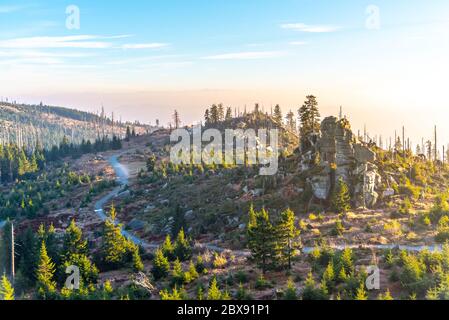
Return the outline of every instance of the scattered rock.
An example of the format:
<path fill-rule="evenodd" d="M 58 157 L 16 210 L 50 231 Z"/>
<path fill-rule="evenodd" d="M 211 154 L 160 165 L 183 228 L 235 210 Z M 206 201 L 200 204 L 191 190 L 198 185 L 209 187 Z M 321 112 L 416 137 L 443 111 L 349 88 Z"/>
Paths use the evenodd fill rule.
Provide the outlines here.
<path fill-rule="evenodd" d="M 137 219 L 133 219 L 126 225 L 130 228 L 135 231 L 143 230 L 145 227 L 145 222 L 142 221 Z"/>

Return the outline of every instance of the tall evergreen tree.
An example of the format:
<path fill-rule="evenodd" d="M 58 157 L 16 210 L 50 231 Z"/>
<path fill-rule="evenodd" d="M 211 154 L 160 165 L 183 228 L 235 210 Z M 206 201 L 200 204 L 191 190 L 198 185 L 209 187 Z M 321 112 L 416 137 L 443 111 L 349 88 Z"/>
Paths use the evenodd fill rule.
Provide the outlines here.
<path fill-rule="evenodd" d="M 81 277 L 84 283 L 88 284 L 95 283 L 98 277 L 98 268 L 89 260 L 88 254 L 87 241 L 83 237 L 81 229 L 76 224 L 73 219 L 67 228 L 64 235 L 62 253 L 61 252 L 62 264 L 62 269 L 60 274 L 65 275 L 65 270 L 68 266 L 75 265 L 79 267 Z"/>
<path fill-rule="evenodd" d="M 181 260 L 181 261 L 185 261 L 189 259 L 191 255 L 191 249 L 189 241 L 186 237 L 183 229 L 182 227 L 178 234 L 174 245 L 174 250 L 175 256 Z"/>
<path fill-rule="evenodd" d="M 110 268 L 114 268 L 123 266 L 127 262 L 126 260 L 128 256 L 130 246 L 127 239 L 122 235 L 121 230 L 121 226 L 115 224 L 116 214 L 116 209 L 112 204 L 109 215 L 109 218 L 105 220 L 103 230 L 102 253 L 102 257 L 105 264 Z"/>
<path fill-rule="evenodd" d="M 332 196 L 332 208 L 335 212 L 340 213 L 345 213 L 351 209 L 349 188 L 342 178 L 341 177 L 338 181 L 337 185 L 334 192 Z"/>
<path fill-rule="evenodd" d="M 273 120 L 279 124 L 283 124 L 282 123 L 283 118 L 281 109 L 279 105 L 280 104 L 277 104 L 274 109 L 273 118 Z"/>
<path fill-rule="evenodd" d="M 204 117 L 204 120 L 206 125 L 210 124 L 211 120 L 210 113 L 209 109 L 206 109 Z"/>
<path fill-rule="evenodd" d="M 214 104 L 214 105 L 211 106 L 210 111 L 210 121 L 213 125 L 214 124 L 218 122 L 219 122 L 219 110 L 218 106 Z"/>
<path fill-rule="evenodd" d="M 261 212 L 250 212 L 250 220 L 247 231 L 248 237 L 248 246 L 251 252 L 251 257 L 259 267 L 265 273 L 276 266 L 279 252 L 278 247 L 275 228 L 270 221 L 268 213 L 264 208 Z"/>
<path fill-rule="evenodd" d="M 52 298 L 56 291 L 56 282 L 52 279 L 54 279 L 55 269 L 55 265 L 52 261 L 50 257 L 48 256 L 45 241 L 42 241 L 39 257 L 39 261 L 38 266 L 36 272 L 37 284 L 37 288 L 39 296 L 44 299 Z"/>
<path fill-rule="evenodd" d="M 225 114 L 224 109 L 224 108 L 223 104 L 219 104 L 218 107 L 218 121 L 223 121 L 224 119 Z"/>
<path fill-rule="evenodd" d="M 287 113 L 286 118 L 286 125 L 289 130 L 294 133 L 298 132 L 297 131 L 297 124 L 296 122 L 294 113 L 291 110 Z"/>
<path fill-rule="evenodd" d="M 225 120 L 228 121 L 232 119 L 232 110 L 229 106 L 226 111 Z"/>
<path fill-rule="evenodd" d="M 179 112 L 176 110 L 175 109 L 173 116 L 173 122 L 175 129 L 181 128 L 180 127 L 181 121 L 180 119 Z"/>
<path fill-rule="evenodd" d="M 278 244 L 280 251 L 280 261 L 283 265 L 287 265 L 290 270 L 292 266 L 292 258 L 296 249 L 300 248 L 300 243 L 298 238 L 300 233 L 295 224 L 295 215 L 293 211 L 288 209 L 281 213 L 280 220 L 276 227 L 277 230 Z"/>
<path fill-rule="evenodd" d="M 168 260 L 164 255 L 161 249 L 157 249 L 155 255 L 153 262 L 153 266 L 152 271 L 151 271 L 155 280 L 158 280 L 167 276 L 168 276 L 170 269 L 170 264 Z"/>
<path fill-rule="evenodd" d="M 299 116 L 301 127 L 300 131 L 301 137 L 307 137 L 310 133 L 314 133 L 319 132 L 320 128 L 320 114 L 318 108 L 318 103 L 315 96 L 310 95 L 305 98 L 307 99 L 299 110 Z"/>

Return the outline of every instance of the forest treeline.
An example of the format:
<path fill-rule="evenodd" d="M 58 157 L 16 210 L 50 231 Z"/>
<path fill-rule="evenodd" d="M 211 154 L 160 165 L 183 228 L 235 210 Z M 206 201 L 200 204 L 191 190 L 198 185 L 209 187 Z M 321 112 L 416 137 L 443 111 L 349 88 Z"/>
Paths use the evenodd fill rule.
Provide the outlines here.
<path fill-rule="evenodd" d="M 16 143 L 11 143 L 4 145 L 0 145 L 0 181 L 3 183 L 9 183 L 21 178 L 29 177 L 34 174 L 45 168 L 48 161 L 55 161 L 69 156 L 76 158 L 84 154 L 95 152 L 103 152 L 109 150 L 116 150 L 121 149 L 122 145 L 121 139 L 115 136 L 111 140 L 105 137 L 96 139 L 94 143 L 89 140 L 84 140 L 78 145 L 70 142 L 65 135 L 59 145 L 55 145 L 49 150 L 45 149 L 38 143 L 32 151 L 24 147 L 19 147 Z"/>

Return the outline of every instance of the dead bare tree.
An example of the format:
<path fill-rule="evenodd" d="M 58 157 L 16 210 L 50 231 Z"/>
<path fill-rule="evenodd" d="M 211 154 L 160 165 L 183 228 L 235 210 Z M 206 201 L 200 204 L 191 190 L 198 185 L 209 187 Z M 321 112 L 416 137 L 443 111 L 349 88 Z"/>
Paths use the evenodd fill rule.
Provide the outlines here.
<path fill-rule="evenodd" d="M 154 287 L 149 279 L 143 272 L 139 272 L 134 276 L 133 283 L 145 289 L 146 290 L 151 294 L 155 291 L 155 287 Z"/>

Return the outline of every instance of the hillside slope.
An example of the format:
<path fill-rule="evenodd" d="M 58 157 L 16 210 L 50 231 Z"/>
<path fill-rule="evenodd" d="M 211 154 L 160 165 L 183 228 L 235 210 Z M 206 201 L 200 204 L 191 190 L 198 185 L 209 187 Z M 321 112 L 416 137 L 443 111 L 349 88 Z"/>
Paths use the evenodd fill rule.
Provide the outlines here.
<path fill-rule="evenodd" d="M 82 140 L 93 140 L 99 136 L 107 136 L 111 137 L 114 135 L 122 137 L 126 134 L 126 129 L 128 126 L 133 128 L 137 134 L 145 134 L 150 128 L 148 126 L 137 123 L 124 123 L 113 120 L 104 115 L 98 115 L 91 113 L 66 108 L 41 105 L 20 105 L 0 102 L 0 144 L 6 144 L 10 142 L 25 146 L 34 146 L 38 140 L 45 148 L 49 148 L 60 143 L 65 136 L 69 137 L 71 142 L 75 144 L 80 144 Z"/>

